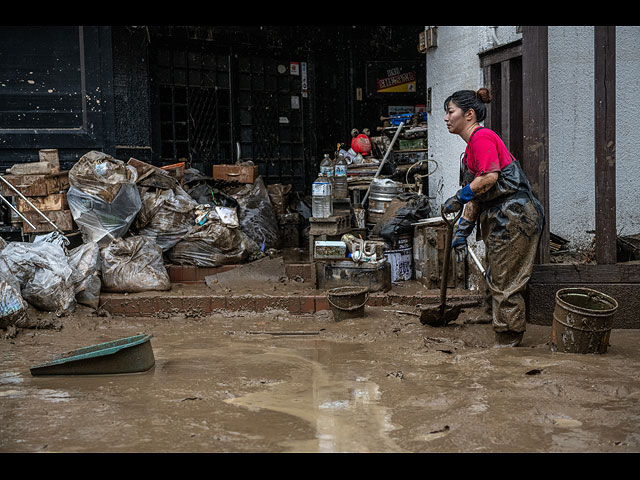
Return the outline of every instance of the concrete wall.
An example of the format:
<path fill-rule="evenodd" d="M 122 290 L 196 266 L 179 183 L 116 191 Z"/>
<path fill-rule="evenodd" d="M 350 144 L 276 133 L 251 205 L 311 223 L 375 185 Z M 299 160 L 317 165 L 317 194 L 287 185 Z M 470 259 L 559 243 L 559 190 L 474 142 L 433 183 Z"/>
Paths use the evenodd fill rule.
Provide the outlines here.
<path fill-rule="evenodd" d="M 550 26 L 549 31 L 549 116 L 550 208 L 549 215 L 551 231 L 570 240 L 570 247 L 577 249 L 588 248 L 591 244 L 595 227 L 594 166 L 594 43 L 592 26 Z M 433 204 L 438 206 L 458 189 L 459 157 L 467 145 L 457 136 L 449 134 L 444 124 L 443 102 L 448 95 L 459 89 L 477 89 L 484 85 L 478 54 L 495 46 L 494 31 L 500 46 L 522 37 L 515 26 L 500 26 L 495 29 L 485 26 L 438 26 L 437 47 L 427 50 L 427 87 L 432 89 L 432 110 L 429 116 L 429 158 L 438 162 L 438 169 L 430 179 L 430 192 L 435 198 Z M 637 158 L 640 153 L 640 136 L 635 132 L 632 113 L 640 108 L 640 27 L 634 26 L 617 27 L 616 48 L 616 73 L 617 117 L 616 140 L 617 162 L 617 225 L 619 235 L 640 233 L 640 205 L 636 185 L 640 176 L 637 166 Z"/>

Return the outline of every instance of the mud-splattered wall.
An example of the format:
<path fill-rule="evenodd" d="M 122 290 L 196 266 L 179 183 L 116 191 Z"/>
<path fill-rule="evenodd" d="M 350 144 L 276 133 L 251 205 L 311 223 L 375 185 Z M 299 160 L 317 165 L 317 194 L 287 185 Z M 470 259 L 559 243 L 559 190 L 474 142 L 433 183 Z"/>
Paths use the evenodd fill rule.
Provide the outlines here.
<path fill-rule="evenodd" d="M 58 148 L 61 167 L 66 170 L 85 152 L 92 149 L 103 150 L 110 153 L 114 152 L 111 31 L 108 27 L 56 26 L 2 26 L 0 32 L 0 171 L 15 163 L 38 161 L 38 149 Z"/>
<path fill-rule="evenodd" d="M 113 73 L 115 117 L 116 157 L 126 162 L 131 157 L 144 161 L 150 162 L 152 158 L 151 145 L 149 68 L 148 59 L 149 34 L 146 27 L 135 27 L 113 26 L 112 31 L 113 57 Z"/>

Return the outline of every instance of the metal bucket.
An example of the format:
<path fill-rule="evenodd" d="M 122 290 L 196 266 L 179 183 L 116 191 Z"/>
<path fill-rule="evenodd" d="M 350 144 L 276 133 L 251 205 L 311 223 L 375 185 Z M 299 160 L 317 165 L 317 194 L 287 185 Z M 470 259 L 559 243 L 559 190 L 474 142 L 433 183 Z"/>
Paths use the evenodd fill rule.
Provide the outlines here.
<path fill-rule="evenodd" d="M 617 301 L 606 294 L 587 288 L 566 288 L 557 291 L 553 320 L 551 350 L 568 353 L 606 353 L 609 343 L 610 334 L 613 324 L 613 318 L 618 306 Z"/>
<path fill-rule="evenodd" d="M 327 298 L 332 310 L 335 321 L 340 321 L 349 318 L 356 318 L 364 316 L 364 307 L 368 299 L 368 289 L 365 287 L 347 286 L 345 287 L 340 287 L 329 290 L 327 294 Z"/>

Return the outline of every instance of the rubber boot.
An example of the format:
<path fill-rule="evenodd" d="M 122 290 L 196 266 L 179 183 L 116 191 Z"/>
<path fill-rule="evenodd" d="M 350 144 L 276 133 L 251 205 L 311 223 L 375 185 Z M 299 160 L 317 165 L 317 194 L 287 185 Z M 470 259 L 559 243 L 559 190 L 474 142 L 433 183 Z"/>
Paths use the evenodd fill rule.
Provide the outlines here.
<path fill-rule="evenodd" d="M 494 347 L 498 348 L 503 347 L 515 347 L 519 346 L 521 342 L 525 332 L 503 331 L 504 332 L 495 332 L 495 343 Z"/>
<path fill-rule="evenodd" d="M 466 324 L 487 324 L 492 323 L 493 318 L 492 307 L 492 298 L 489 289 L 485 287 L 483 299 L 482 310 L 478 315 L 473 318 L 468 318 L 463 322 Z"/>

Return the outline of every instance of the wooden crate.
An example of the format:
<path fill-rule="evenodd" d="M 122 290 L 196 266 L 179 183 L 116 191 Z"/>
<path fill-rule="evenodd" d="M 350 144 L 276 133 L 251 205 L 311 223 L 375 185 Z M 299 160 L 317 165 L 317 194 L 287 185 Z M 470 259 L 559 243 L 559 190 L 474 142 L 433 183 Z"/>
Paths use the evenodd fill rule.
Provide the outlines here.
<path fill-rule="evenodd" d="M 235 181 L 241 183 L 253 184 L 259 175 L 259 170 L 257 165 L 250 166 L 238 165 L 214 165 L 212 177 L 216 180 Z"/>
<path fill-rule="evenodd" d="M 350 217 L 348 214 L 343 213 L 324 218 L 309 217 L 310 227 L 310 235 L 338 235 L 351 232 Z"/>
<path fill-rule="evenodd" d="M 51 211 L 64 210 L 68 209 L 68 205 L 67 198 L 65 193 L 56 193 L 45 196 L 29 198 L 29 201 L 39 210 L 43 212 Z M 19 212 L 24 213 L 34 211 L 32 207 L 24 200 L 16 195 L 17 208 Z"/>
<path fill-rule="evenodd" d="M 26 197 L 37 197 L 44 196 L 68 190 L 70 186 L 68 176 L 68 171 L 57 174 L 45 175 L 5 175 L 3 178 L 17 189 Z M 3 182 L 1 186 L 3 196 L 17 196 L 13 190 Z"/>
<path fill-rule="evenodd" d="M 181 162 L 176 164 L 160 167 L 161 169 L 166 171 L 177 179 L 181 186 L 184 186 L 185 162 Z"/>
<path fill-rule="evenodd" d="M 25 222 L 23 222 L 23 231 L 25 234 L 34 233 L 42 233 L 51 232 L 55 230 L 53 226 L 48 222 L 39 214 L 36 212 L 26 212 L 22 214 L 37 228 L 34 230 Z M 73 219 L 70 210 L 59 210 L 55 211 L 42 212 L 61 230 L 64 231 L 73 231 L 74 229 Z"/>

